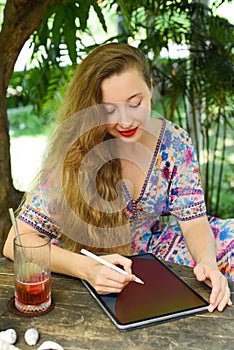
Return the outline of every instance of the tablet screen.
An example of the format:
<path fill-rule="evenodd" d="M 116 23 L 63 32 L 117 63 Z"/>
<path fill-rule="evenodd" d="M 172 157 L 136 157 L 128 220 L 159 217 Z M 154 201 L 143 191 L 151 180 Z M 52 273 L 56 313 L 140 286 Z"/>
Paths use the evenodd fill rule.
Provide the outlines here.
<path fill-rule="evenodd" d="M 209 303 L 198 294 L 175 274 L 163 263 L 152 254 L 144 254 L 131 257 L 132 261 L 132 270 L 135 275 L 145 282 L 143 285 L 135 282 L 131 282 L 118 294 L 98 295 L 94 289 L 90 290 L 117 327 L 123 330 L 140 327 L 147 325 L 193 314 L 206 311 Z"/>

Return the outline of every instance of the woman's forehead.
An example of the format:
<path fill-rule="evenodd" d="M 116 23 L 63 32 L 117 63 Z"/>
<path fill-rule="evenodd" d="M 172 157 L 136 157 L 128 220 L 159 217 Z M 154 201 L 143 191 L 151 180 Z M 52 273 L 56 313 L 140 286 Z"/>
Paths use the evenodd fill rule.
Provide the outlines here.
<path fill-rule="evenodd" d="M 140 95 L 148 88 L 142 76 L 136 69 L 132 69 L 124 72 L 120 74 L 116 74 L 110 77 L 103 80 L 101 84 L 102 102 L 112 103 L 117 102 L 127 102 L 131 99 Z"/>

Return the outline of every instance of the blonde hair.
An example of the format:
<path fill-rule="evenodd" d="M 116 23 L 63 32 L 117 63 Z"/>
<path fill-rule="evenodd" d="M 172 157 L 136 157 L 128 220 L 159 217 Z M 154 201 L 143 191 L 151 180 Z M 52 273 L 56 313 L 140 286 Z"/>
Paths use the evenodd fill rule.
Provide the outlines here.
<path fill-rule="evenodd" d="M 150 71 L 146 58 L 140 50 L 127 44 L 119 43 L 112 43 L 97 47 L 91 52 L 77 68 L 67 90 L 59 115 L 61 123 L 59 131 L 55 134 L 43 166 L 42 179 L 46 181 L 53 187 L 53 192 L 50 207 L 51 214 L 62 229 L 60 240 L 67 249 L 78 251 L 83 247 L 87 247 L 91 250 L 106 252 L 130 253 L 131 230 L 128 216 L 126 211 L 122 184 L 121 163 L 115 149 L 109 142 L 105 145 L 105 141 L 112 141 L 105 129 L 105 124 L 99 107 L 102 102 L 102 96 L 101 85 L 103 80 L 115 74 L 119 75 L 129 69 L 136 69 L 140 72 L 149 89 L 151 85 Z M 58 161 L 67 144 L 70 144 L 62 161 L 58 166 Z M 90 181 L 91 173 L 97 176 Z M 96 196 L 92 193 L 95 186 Z M 90 158 L 86 155 L 93 153 Z M 45 180 L 49 176 L 51 180 Z"/>

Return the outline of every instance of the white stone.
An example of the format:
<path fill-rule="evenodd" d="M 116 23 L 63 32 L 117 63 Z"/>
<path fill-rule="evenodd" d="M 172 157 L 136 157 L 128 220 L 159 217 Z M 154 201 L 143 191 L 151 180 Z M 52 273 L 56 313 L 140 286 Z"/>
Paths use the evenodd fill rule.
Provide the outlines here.
<path fill-rule="evenodd" d="M 56 350 L 64 350 L 62 346 L 59 344 L 53 341 L 46 341 L 42 343 L 39 348 L 36 349 L 39 350 L 47 350 L 49 349 L 53 350 L 51 349 Z"/>
<path fill-rule="evenodd" d="M 0 334 L 0 340 L 3 340 L 10 344 L 15 344 L 15 343 L 17 339 L 17 334 L 15 330 L 13 329 L 8 329 L 4 331 L 1 331 Z"/>
<path fill-rule="evenodd" d="M 4 340 L 0 339 L 0 350 L 22 350 L 12 344 L 9 343 Z"/>
<path fill-rule="evenodd" d="M 29 345 L 32 346 L 36 345 L 38 341 L 39 337 L 39 331 L 38 333 L 37 329 L 33 328 L 28 328 L 30 329 L 27 329 L 24 335 L 25 342 Z"/>

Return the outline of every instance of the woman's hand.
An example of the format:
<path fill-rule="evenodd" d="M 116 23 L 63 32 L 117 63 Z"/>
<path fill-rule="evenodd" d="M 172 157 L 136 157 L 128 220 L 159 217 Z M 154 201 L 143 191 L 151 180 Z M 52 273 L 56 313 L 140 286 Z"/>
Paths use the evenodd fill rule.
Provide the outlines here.
<path fill-rule="evenodd" d="M 117 254 L 110 255 L 105 255 L 101 257 L 114 265 L 121 265 L 128 274 L 129 275 L 124 275 L 114 270 L 87 257 L 87 261 L 89 265 L 88 270 L 87 276 L 87 280 L 96 290 L 100 294 L 114 293 L 118 293 L 131 281 L 135 280 L 136 276 L 131 273 L 131 267 L 132 261 L 129 259 Z"/>
<path fill-rule="evenodd" d="M 194 273 L 198 281 L 203 281 L 212 288 L 210 299 L 210 304 L 208 310 L 209 312 L 213 312 L 216 308 L 222 312 L 226 305 L 230 306 L 232 305 L 230 289 L 229 290 L 228 282 L 226 278 L 218 269 L 202 263 L 198 263 L 194 269 Z"/>

